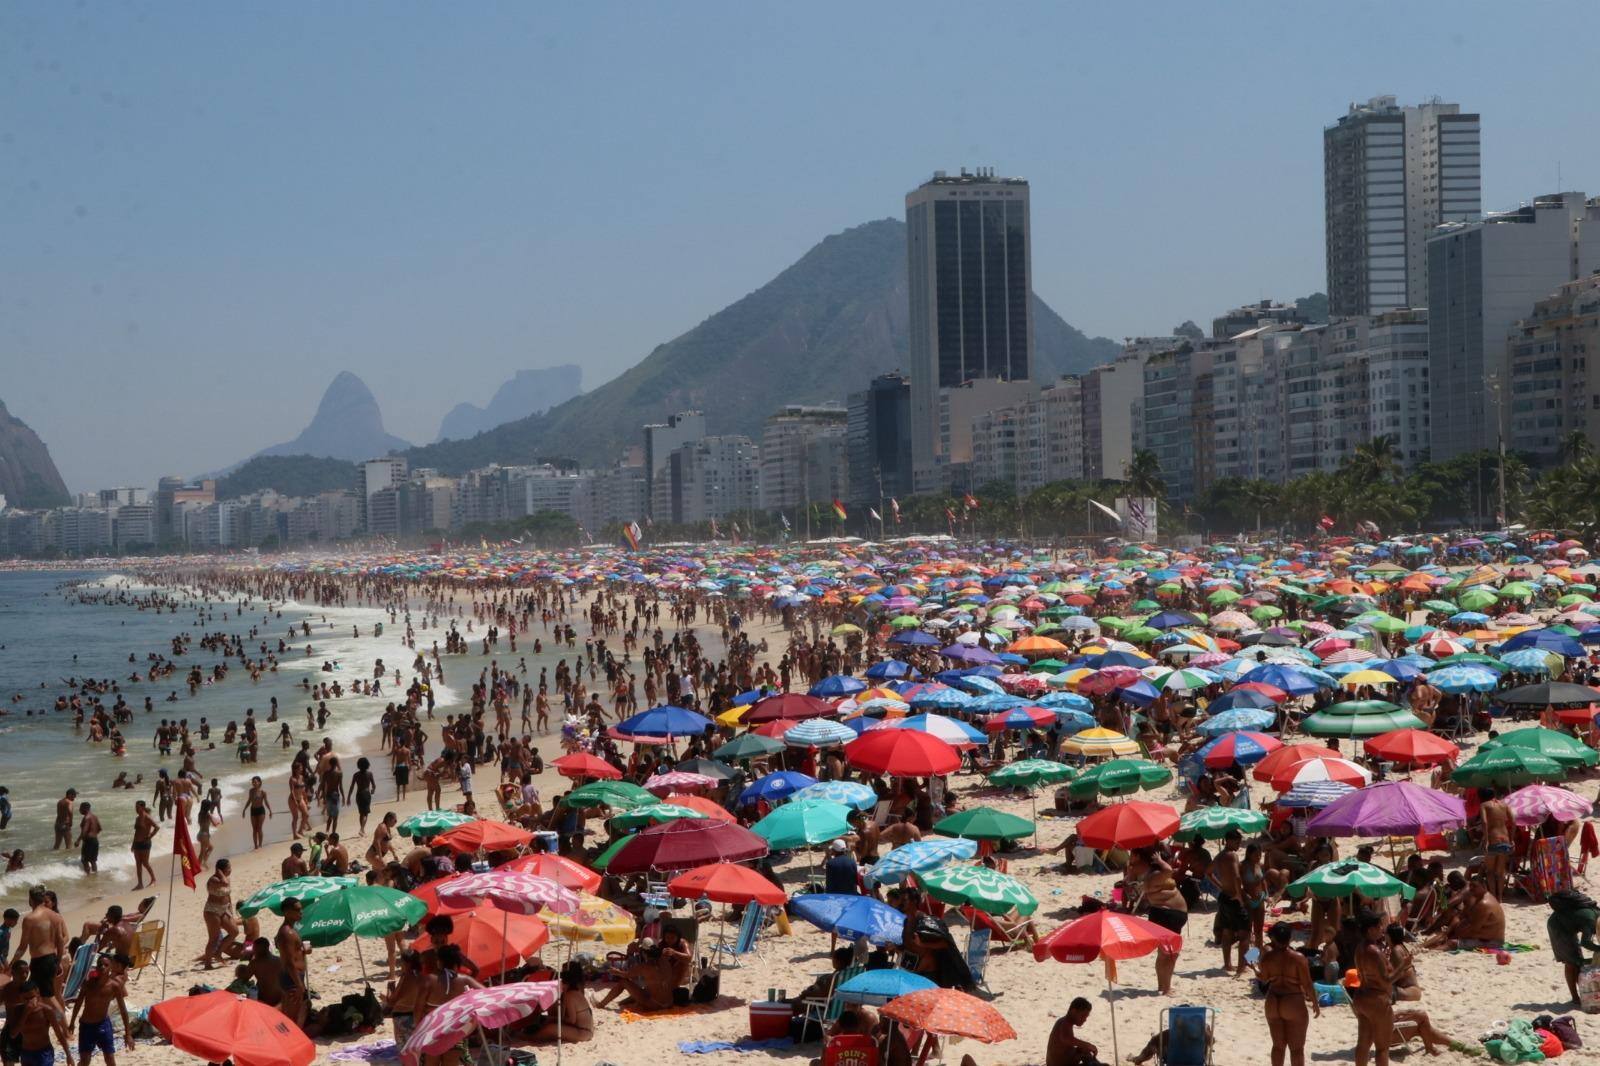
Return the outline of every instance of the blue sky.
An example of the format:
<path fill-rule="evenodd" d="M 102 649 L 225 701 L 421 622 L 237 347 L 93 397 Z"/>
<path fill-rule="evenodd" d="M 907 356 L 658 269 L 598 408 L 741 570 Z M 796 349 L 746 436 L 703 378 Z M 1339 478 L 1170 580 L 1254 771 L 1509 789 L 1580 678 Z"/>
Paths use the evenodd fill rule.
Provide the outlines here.
<path fill-rule="evenodd" d="M 1321 130 L 1353 100 L 1390 92 L 1409 102 L 1436 94 L 1483 113 L 1485 206 L 1502 209 L 1562 184 L 1600 195 L 1600 139 L 1594 136 L 1592 9 L 1580 4 L 810 4 L 67 3 L 11 2 L 0 10 L 0 396 L 43 435 L 74 490 L 214 468 L 299 432 L 335 371 L 355 370 L 377 393 L 391 433 L 427 441 L 451 405 L 485 400 L 514 369 L 580 361 L 591 388 L 768 279 L 828 233 L 903 211 L 903 194 L 934 170 L 986 164 L 1033 181 L 1035 289 L 1075 326 L 1110 337 L 1156 332 L 1262 296 L 1291 297 L 1323 288 Z"/>

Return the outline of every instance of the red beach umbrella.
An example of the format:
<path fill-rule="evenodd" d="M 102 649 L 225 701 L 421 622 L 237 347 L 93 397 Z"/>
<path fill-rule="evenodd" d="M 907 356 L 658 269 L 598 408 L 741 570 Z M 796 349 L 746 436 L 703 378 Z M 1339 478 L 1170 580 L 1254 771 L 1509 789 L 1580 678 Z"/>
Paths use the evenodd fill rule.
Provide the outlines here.
<path fill-rule="evenodd" d="M 196 996 L 182 996 L 156 1004 L 149 1013 L 150 1024 L 178 1049 L 213 1063 L 230 1059 L 238 1066 L 308 1066 L 316 1058 L 316 1048 L 306 1034 L 279 1010 L 234 993 L 219 991 Z"/>
<path fill-rule="evenodd" d="M 954 989 L 935 988 L 909 993 L 895 998 L 881 1008 L 881 1014 L 911 1028 L 932 1034 L 964 1037 L 990 1043 L 1013 1039 L 1017 1036 L 1014 1029 L 993 1006 L 973 996 Z"/>
<path fill-rule="evenodd" d="M 1424 730 L 1407 728 L 1392 731 L 1365 740 L 1364 749 L 1368 754 L 1393 762 L 1409 765 L 1435 765 L 1452 760 L 1461 753 L 1457 745 Z"/>
<path fill-rule="evenodd" d="M 622 874 L 650 871 L 681 871 L 716 862 L 735 862 L 762 857 L 769 851 L 766 841 L 749 830 L 736 824 L 705 819 L 678 819 L 640 831 L 614 854 L 607 865 L 607 873 Z"/>
<path fill-rule="evenodd" d="M 1086 817 L 1078 825 L 1079 840 L 1085 846 L 1096 848 L 1134 848 L 1147 846 L 1171 836 L 1179 826 L 1179 814 L 1172 808 L 1164 804 L 1136 801 L 1116 804 Z"/>
<path fill-rule="evenodd" d="M 446 845 L 458 853 L 470 853 L 481 849 L 487 852 L 514 849 L 532 842 L 533 834 L 529 831 L 505 822 L 487 819 L 462 824 L 434 837 L 434 843 Z"/>
<path fill-rule="evenodd" d="M 1181 935 L 1138 916 L 1103 910 L 1085 916 L 1055 929 L 1034 943 L 1033 953 L 1036 960 L 1043 961 L 1048 958 L 1067 963 L 1086 963 L 1098 958 L 1121 960 L 1144 956 L 1159 948 L 1170 953 L 1177 953 L 1183 944 Z"/>
<path fill-rule="evenodd" d="M 464 956 L 479 967 L 480 977 L 489 978 L 520 965 L 521 960 L 534 956 L 549 940 L 548 928 L 540 918 L 530 915 L 516 914 L 501 910 L 490 903 L 482 903 L 465 913 L 452 915 L 453 930 L 447 941 L 460 947 Z M 421 952 L 429 947 L 429 937 L 424 934 L 412 942 L 412 948 Z"/>
<path fill-rule="evenodd" d="M 803 720 L 834 714 L 836 709 L 832 705 L 818 698 L 799 693 L 783 693 L 758 700 L 745 715 L 743 720 L 751 725 L 778 720 Z"/>
<path fill-rule="evenodd" d="M 1319 744 L 1313 743 L 1303 743 L 1292 745 L 1287 745 L 1273 752 L 1256 764 L 1251 774 L 1257 780 L 1270 782 L 1282 770 L 1294 764 L 1316 758 L 1340 758 L 1339 752 Z"/>
<path fill-rule="evenodd" d="M 464 874 L 458 874 L 453 877 L 431 882 L 418 886 L 409 893 L 427 904 L 429 917 L 441 914 L 452 916 L 467 913 L 474 909 L 474 905 L 469 902 L 446 901 L 439 898 L 438 892 L 439 888 L 453 880 L 467 876 Z"/>
<path fill-rule="evenodd" d="M 622 772 L 603 760 L 589 753 L 577 752 L 552 760 L 551 765 L 563 776 L 571 778 L 581 778 L 586 777 L 615 780 L 622 778 Z"/>
<path fill-rule="evenodd" d="M 902 777 L 925 777 L 951 773 L 960 768 L 961 758 L 956 748 L 934 735 L 916 730 L 896 729 L 870 730 L 841 749 L 850 765 L 876 773 Z"/>
<path fill-rule="evenodd" d="M 668 892 L 680 899 L 697 899 L 703 897 L 715 902 L 774 905 L 786 903 L 787 895 L 783 889 L 752 868 L 724 862 L 707 865 L 689 871 L 668 882 Z"/>
<path fill-rule="evenodd" d="M 547 878 L 564 887 L 593 894 L 598 891 L 603 879 L 602 875 L 568 858 L 547 852 L 536 852 L 506 863 L 498 868 Z"/>

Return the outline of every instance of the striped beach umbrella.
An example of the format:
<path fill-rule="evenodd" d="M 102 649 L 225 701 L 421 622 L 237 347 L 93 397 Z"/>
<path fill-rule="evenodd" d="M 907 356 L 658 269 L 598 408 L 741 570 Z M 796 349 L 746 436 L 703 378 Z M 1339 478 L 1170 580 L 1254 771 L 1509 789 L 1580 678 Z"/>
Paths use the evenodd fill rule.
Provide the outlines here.
<path fill-rule="evenodd" d="M 1175 839 L 1186 841 L 1196 839 L 1217 840 L 1236 830 L 1244 834 L 1259 833 L 1267 827 L 1268 817 L 1260 811 L 1238 808 L 1212 806 L 1185 813 L 1180 819 L 1179 829 L 1174 835 Z"/>
<path fill-rule="evenodd" d="M 449 810 L 441 810 L 436 809 L 422 812 L 407 819 L 399 824 L 398 831 L 403 835 L 421 839 L 426 839 L 460 825 L 475 820 L 472 816 Z"/>
<path fill-rule="evenodd" d="M 1241 765 L 1251 765 L 1261 760 L 1273 751 L 1282 747 L 1281 741 L 1261 733 L 1250 731 L 1233 731 L 1224 734 L 1207 743 L 1199 752 L 1205 765 L 1212 769 L 1222 769 L 1237 763 Z"/>
<path fill-rule="evenodd" d="M 977 841 L 956 838 L 928 837 L 922 840 L 909 843 L 883 854 L 878 861 L 866 870 L 864 878 L 868 884 L 897 884 L 910 875 L 919 875 L 947 864 L 975 857 L 978 849 Z"/>
<path fill-rule="evenodd" d="M 961 864 L 944 866 L 918 874 L 918 884 L 934 898 L 953 905 L 969 904 L 989 914 L 1004 914 L 1014 909 L 1021 915 L 1030 915 L 1038 908 L 1038 901 L 1022 883 L 1011 876 L 985 866 Z"/>
<path fill-rule="evenodd" d="M 850 727 L 829 719 L 816 718 L 801 722 L 783 734 L 782 741 L 788 747 L 805 748 L 809 747 L 820 748 L 840 746 L 856 739 L 858 734 Z"/>
<path fill-rule="evenodd" d="M 1277 806 L 1289 809 L 1322 809 L 1356 788 L 1352 785 L 1332 780 L 1322 780 L 1294 785 L 1276 801 Z"/>
<path fill-rule="evenodd" d="M 707 817 L 704 813 L 689 807 L 663 802 L 637 806 L 616 815 L 611 819 L 611 823 L 617 828 L 626 830 L 649 824 L 656 824 L 680 818 L 703 819 Z"/>
<path fill-rule="evenodd" d="M 1505 802 L 1520 825 L 1537 825 L 1550 816 L 1563 823 L 1588 817 L 1592 813 L 1594 806 L 1592 802 L 1564 788 L 1541 784 L 1532 784 L 1515 791 L 1506 797 Z"/>
<path fill-rule="evenodd" d="M 1373 865 L 1355 860 L 1339 860 L 1316 868 L 1287 886 L 1287 894 L 1297 900 L 1309 893 L 1319 899 L 1344 898 L 1358 893 L 1366 898 L 1383 898 L 1399 895 L 1408 900 L 1415 896 L 1415 888 Z"/>
<path fill-rule="evenodd" d="M 357 885 L 360 880 L 354 876 L 323 877 L 319 876 L 303 876 L 278 882 L 261 889 L 238 906 L 241 916 L 249 917 L 265 909 L 279 915 L 284 900 L 293 898 L 305 903 Z"/>
<path fill-rule="evenodd" d="M 878 799 L 877 793 L 870 787 L 859 782 L 837 781 L 825 781 L 808 786 L 793 794 L 790 802 L 804 802 L 810 800 L 828 801 L 859 810 L 866 810 L 876 806 Z"/>

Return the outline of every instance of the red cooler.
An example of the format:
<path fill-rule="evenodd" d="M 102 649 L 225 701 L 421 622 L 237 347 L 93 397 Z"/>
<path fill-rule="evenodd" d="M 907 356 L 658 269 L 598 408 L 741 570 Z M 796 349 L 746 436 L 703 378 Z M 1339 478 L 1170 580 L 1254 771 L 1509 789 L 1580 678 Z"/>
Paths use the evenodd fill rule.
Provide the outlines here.
<path fill-rule="evenodd" d="M 749 1007 L 751 1037 L 757 1039 L 771 1039 L 790 1036 L 790 1025 L 793 1012 L 791 1006 L 785 1002 L 750 1002 Z"/>

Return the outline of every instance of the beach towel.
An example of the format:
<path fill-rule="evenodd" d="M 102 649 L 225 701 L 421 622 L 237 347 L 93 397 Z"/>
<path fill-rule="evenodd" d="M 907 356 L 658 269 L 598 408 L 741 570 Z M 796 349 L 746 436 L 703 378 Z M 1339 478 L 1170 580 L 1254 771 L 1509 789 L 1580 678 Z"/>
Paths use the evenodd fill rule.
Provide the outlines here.
<path fill-rule="evenodd" d="M 647 1012 L 639 1012 L 626 1007 L 620 1011 L 619 1018 L 625 1023 L 648 1021 L 714 1012 L 727 1004 L 724 1000 L 720 999 L 706 1004 L 692 1004 Z"/>
<path fill-rule="evenodd" d="M 374 1062 L 399 1061 L 399 1049 L 393 1040 L 380 1040 L 374 1042 L 336 1049 L 329 1052 L 328 1056 L 331 1060 L 351 1062 Z"/>
<path fill-rule="evenodd" d="M 739 1053 L 786 1048 L 793 1046 L 794 1041 L 788 1037 L 766 1039 L 744 1038 L 736 1042 L 724 1041 L 679 1041 L 678 1048 L 683 1054 L 710 1054 L 727 1051 Z"/>
<path fill-rule="evenodd" d="M 96 954 L 94 942 L 90 942 L 80 945 L 76 952 L 63 991 L 64 1002 L 70 1002 L 77 998 L 87 977 Z"/>
<path fill-rule="evenodd" d="M 1558 838 L 1541 838 L 1534 843 L 1531 855 L 1533 881 L 1541 901 L 1555 892 L 1571 888 L 1573 884 L 1573 876 L 1565 840 Z"/>

